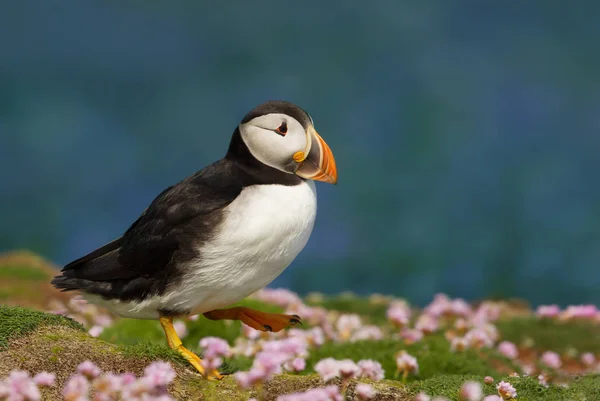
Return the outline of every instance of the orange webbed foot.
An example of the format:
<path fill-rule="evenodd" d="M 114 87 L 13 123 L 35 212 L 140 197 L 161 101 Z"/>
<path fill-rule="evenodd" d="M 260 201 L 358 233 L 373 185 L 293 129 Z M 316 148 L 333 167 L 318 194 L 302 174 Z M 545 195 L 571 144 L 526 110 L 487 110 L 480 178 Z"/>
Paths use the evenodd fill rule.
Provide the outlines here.
<path fill-rule="evenodd" d="M 279 314 L 263 312 L 245 307 L 234 307 L 234 308 L 215 310 L 204 313 L 204 316 L 212 320 L 240 320 L 245 324 L 257 330 L 262 331 L 277 332 L 289 327 L 302 324 L 301 319 L 298 315 Z"/>

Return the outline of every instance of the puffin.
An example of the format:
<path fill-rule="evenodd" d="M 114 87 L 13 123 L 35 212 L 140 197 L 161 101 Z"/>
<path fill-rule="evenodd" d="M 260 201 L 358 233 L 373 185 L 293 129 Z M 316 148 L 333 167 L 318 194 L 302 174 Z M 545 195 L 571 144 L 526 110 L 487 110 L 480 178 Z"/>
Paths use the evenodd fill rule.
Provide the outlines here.
<path fill-rule="evenodd" d="M 61 273 L 52 279 L 51 284 L 62 291 L 79 291 L 87 301 L 103 307 L 120 317 L 159 320 L 169 346 L 183 356 L 205 379 L 222 379 L 222 374 L 214 369 L 205 369 L 201 358 L 184 347 L 173 326 L 173 318 L 202 314 L 210 320 L 238 320 L 257 330 L 276 332 L 302 322 L 298 315 L 268 313 L 242 306 L 231 306 L 269 284 L 287 268 L 305 246 L 313 230 L 317 209 L 316 181 L 337 184 L 337 168 L 331 149 L 315 129 L 312 116 L 291 102 L 277 100 L 261 104 L 246 114 L 235 129 L 224 157 L 161 192 L 119 238 L 62 267 Z"/>

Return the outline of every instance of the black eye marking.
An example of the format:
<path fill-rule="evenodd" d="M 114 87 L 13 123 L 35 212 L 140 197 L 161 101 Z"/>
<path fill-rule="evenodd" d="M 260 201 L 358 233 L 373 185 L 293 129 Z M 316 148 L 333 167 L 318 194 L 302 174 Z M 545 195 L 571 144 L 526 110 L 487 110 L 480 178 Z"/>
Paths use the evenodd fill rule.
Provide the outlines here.
<path fill-rule="evenodd" d="M 282 122 L 280 126 L 275 130 L 275 132 L 283 136 L 285 136 L 288 130 L 287 125 L 286 121 Z"/>

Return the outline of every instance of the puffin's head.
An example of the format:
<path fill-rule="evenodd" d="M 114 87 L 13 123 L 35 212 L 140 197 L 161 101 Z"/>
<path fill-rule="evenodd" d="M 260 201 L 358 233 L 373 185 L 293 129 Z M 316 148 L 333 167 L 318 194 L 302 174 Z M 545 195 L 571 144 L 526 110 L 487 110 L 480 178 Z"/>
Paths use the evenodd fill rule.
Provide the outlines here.
<path fill-rule="evenodd" d="M 241 122 L 238 128 L 242 140 L 253 157 L 261 163 L 289 174 L 295 174 L 303 178 L 316 180 L 334 184 L 337 182 L 337 172 L 334 157 L 329 147 L 316 131 L 314 127 L 312 118 L 303 110 L 294 104 L 283 101 L 270 101 L 256 107 L 247 114 Z"/>

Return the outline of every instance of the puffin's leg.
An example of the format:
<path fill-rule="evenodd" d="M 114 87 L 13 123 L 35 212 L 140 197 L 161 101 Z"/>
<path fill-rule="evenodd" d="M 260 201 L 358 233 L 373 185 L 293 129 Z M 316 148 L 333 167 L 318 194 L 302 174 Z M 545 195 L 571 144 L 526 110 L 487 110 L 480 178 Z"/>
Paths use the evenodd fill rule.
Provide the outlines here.
<path fill-rule="evenodd" d="M 173 326 L 173 318 L 168 316 L 161 316 L 159 320 L 164 331 L 170 348 L 175 350 L 183 356 L 191 365 L 195 367 L 202 376 L 210 380 L 219 380 L 223 378 L 221 374 L 215 370 L 211 371 L 207 373 L 202 365 L 202 360 L 195 354 L 184 347 Z"/>
<path fill-rule="evenodd" d="M 256 330 L 277 332 L 287 327 L 301 324 L 301 318 L 297 315 L 292 315 L 269 313 L 263 312 L 245 307 L 234 307 L 227 309 L 220 309 L 211 311 L 204 313 L 204 316 L 212 320 L 239 320 Z"/>

